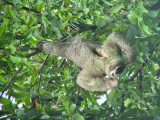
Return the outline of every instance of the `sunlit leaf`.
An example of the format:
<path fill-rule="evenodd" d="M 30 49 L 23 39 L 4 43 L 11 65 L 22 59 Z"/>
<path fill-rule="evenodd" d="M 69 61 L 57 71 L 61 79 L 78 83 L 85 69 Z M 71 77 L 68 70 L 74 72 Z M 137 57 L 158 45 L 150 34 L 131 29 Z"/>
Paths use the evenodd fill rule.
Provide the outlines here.
<path fill-rule="evenodd" d="M 23 114 L 25 109 L 23 108 L 18 108 L 17 110 L 16 108 L 16 113 L 18 118 L 20 118 L 22 114 Z"/>
<path fill-rule="evenodd" d="M 12 102 L 10 100 L 2 97 L 0 100 L 0 103 L 3 103 L 4 106 L 10 104 Z"/>
<path fill-rule="evenodd" d="M 2 34 L 5 30 L 5 26 L 3 25 L 4 26 L 0 26 L 0 37 Z"/>
<path fill-rule="evenodd" d="M 148 10 L 143 6 L 143 2 L 141 0 L 138 5 L 138 12 L 143 13 L 148 13 Z"/>
<path fill-rule="evenodd" d="M 70 111 L 71 113 L 74 112 L 75 108 L 76 110 L 76 105 L 74 104 L 73 103 L 70 107 Z"/>
<path fill-rule="evenodd" d="M 137 22 L 137 11 L 134 9 L 133 9 L 129 11 L 127 15 L 128 19 L 133 23 L 131 24 L 136 24 Z"/>
<path fill-rule="evenodd" d="M 158 13 L 158 11 L 148 11 L 147 15 L 148 15 L 153 18 L 157 17 Z"/>
<path fill-rule="evenodd" d="M 85 23 L 90 25 L 94 23 L 89 19 L 86 19 Z"/>
<path fill-rule="evenodd" d="M 84 120 L 84 117 L 78 113 L 76 113 L 75 115 L 74 113 L 73 120 Z"/>
<path fill-rule="evenodd" d="M 142 31 L 148 34 L 151 34 L 151 30 L 149 29 L 149 25 L 148 27 L 142 20 L 140 23 L 139 21 L 139 26 Z"/>
<path fill-rule="evenodd" d="M 0 75 L 0 81 L 6 82 L 5 78 L 4 77 Z"/>
<path fill-rule="evenodd" d="M 109 10 L 111 14 L 112 13 L 115 13 L 119 11 L 123 6 L 123 3 L 119 4 L 113 7 Z"/>
<path fill-rule="evenodd" d="M 113 4 L 105 0 L 102 0 L 104 3 L 110 6 L 114 5 Z"/>
<path fill-rule="evenodd" d="M 12 45 L 10 45 L 9 48 L 11 49 L 11 53 L 14 54 L 16 51 L 16 47 L 15 47 Z"/>
<path fill-rule="evenodd" d="M 21 62 L 21 58 L 19 57 L 14 56 L 10 56 L 11 61 L 14 63 L 20 63 Z"/>
<path fill-rule="evenodd" d="M 85 14 L 88 14 L 89 12 L 89 8 L 84 8 L 83 10 Z"/>
<path fill-rule="evenodd" d="M 10 94 L 17 99 L 21 99 L 28 96 L 29 94 L 26 92 L 17 92 Z"/>
<path fill-rule="evenodd" d="M 44 4 L 44 2 L 41 3 L 41 4 L 37 6 L 37 11 L 41 12 L 43 8 Z"/>

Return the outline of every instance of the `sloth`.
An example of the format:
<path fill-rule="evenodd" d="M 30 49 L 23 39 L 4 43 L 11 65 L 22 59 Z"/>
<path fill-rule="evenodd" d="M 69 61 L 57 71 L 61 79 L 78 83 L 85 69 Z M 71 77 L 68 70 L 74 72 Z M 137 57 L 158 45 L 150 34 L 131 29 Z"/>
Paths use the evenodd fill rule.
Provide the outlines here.
<path fill-rule="evenodd" d="M 91 41 L 84 40 L 78 35 L 72 38 L 65 41 L 57 42 L 39 42 L 36 47 L 40 50 L 48 53 L 68 59 L 72 61 L 76 64 L 82 69 L 80 73 L 78 74 L 77 79 L 76 81 L 78 85 L 85 89 L 89 91 L 107 91 L 117 86 L 118 84 L 119 79 L 119 75 L 123 72 L 126 66 L 126 65 L 130 64 L 136 59 L 136 55 L 134 47 L 133 47 L 128 39 L 123 35 L 117 32 L 112 32 L 108 37 L 105 43 L 103 44 L 96 43 L 92 43 Z M 121 57 L 123 52 L 126 56 L 126 60 L 125 60 Z"/>

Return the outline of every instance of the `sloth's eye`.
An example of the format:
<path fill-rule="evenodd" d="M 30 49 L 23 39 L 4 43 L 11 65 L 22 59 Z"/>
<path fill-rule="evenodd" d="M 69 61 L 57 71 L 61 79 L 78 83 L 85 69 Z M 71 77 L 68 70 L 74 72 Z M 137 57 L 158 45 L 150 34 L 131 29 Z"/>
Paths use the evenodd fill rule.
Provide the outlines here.
<path fill-rule="evenodd" d="M 119 66 L 116 70 L 116 74 L 119 74 L 123 72 L 123 67 L 121 66 L 120 68 Z"/>
<path fill-rule="evenodd" d="M 104 57 L 100 54 L 94 49 L 93 52 L 94 54 L 100 57 Z"/>

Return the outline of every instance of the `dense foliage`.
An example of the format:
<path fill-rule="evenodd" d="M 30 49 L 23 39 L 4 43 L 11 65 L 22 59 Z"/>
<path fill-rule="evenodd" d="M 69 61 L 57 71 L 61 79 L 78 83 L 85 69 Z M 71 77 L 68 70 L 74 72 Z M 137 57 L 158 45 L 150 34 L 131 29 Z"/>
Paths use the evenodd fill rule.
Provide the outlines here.
<path fill-rule="evenodd" d="M 160 16 L 158 0 L 85 0 L 1 0 L 0 5 L 0 89 L 1 93 L 0 104 L 0 117 L 11 119 L 21 119 L 28 120 L 32 119 L 63 120 L 148 120 L 160 120 L 160 44 Z M 125 34 L 132 42 L 136 47 L 137 53 L 138 51 L 137 59 L 132 65 L 128 66 L 121 76 L 119 86 L 109 92 L 89 92 L 79 87 L 76 83 L 76 77 L 80 70 L 80 68 L 70 61 L 53 55 L 48 55 L 44 53 L 35 54 L 29 54 L 35 51 L 36 43 L 43 40 L 56 41 L 60 41 L 69 36 L 73 36 L 78 33 L 84 38 L 96 42 L 103 43 L 112 31 L 118 31 Z M 103 96 L 103 101 L 99 102 Z"/>

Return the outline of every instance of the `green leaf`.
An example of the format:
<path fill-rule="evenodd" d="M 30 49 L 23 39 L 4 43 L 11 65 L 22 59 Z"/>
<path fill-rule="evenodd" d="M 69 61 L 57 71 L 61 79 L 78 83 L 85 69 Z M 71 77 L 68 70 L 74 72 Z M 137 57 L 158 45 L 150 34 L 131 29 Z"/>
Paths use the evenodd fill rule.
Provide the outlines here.
<path fill-rule="evenodd" d="M 27 5 L 27 1 L 25 0 L 22 1 L 24 7 L 25 6 Z"/>
<path fill-rule="evenodd" d="M 89 19 L 86 19 L 85 23 L 91 25 L 94 23 Z"/>
<path fill-rule="evenodd" d="M 46 108 L 45 111 L 49 116 L 53 116 L 62 115 L 63 110 L 62 110 L 58 108 L 50 109 L 51 108 Z"/>
<path fill-rule="evenodd" d="M 28 64 L 27 59 L 28 58 L 21 58 L 21 63 L 23 63 L 27 65 Z"/>
<path fill-rule="evenodd" d="M 35 38 L 33 35 L 29 41 L 31 44 L 32 42 L 32 45 L 36 46 L 37 42 L 38 42 L 36 38 Z"/>
<path fill-rule="evenodd" d="M 44 7 L 44 2 L 42 2 L 39 6 L 38 4 L 37 11 L 40 12 L 41 12 L 43 7 Z"/>
<path fill-rule="evenodd" d="M 100 18 L 96 21 L 96 25 L 100 28 L 104 26 L 105 24 L 105 23 L 104 19 Z"/>
<path fill-rule="evenodd" d="M 78 113 L 76 113 L 75 115 L 74 113 L 73 120 L 84 120 L 84 117 Z"/>
<path fill-rule="evenodd" d="M 67 16 L 70 18 L 71 16 L 72 18 L 72 13 L 69 12 Z"/>
<path fill-rule="evenodd" d="M 28 26 L 29 26 L 33 25 L 36 20 L 35 17 L 31 16 L 30 15 L 29 21 L 27 25 Z"/>
<path fill-rule="evenodd" d="M 13 55 L 16 51 L 16 47 L 12 46 L 14 45 L 9 45 L 10 50 L 11 48 L 11 52 Z"/>
<path fill-rule="evenodd" d="M 123 6 L 123 3 L 120 4 L 117 4 L 119 5 L 113 7 L 108 11 L 111 13 L 115 13 L 119 11 Z"/>
<path fill-rule="evenodd" d="M 157 11 L 148 11 L 147 15 L 153 18 L 157 17 L 157 16 L 159 12 Z"/>
<path fill-rule="evenodd" d="M 27 109 L 22 116 L 22 120 L 26 120 L 26 119 L 24 119 L 25 118 L 29 117 L 33 118 L 31 117 L 36 116 L 37 113 L 38 115 L 38 110 L 34 108 L 29 108 L 31 109 Z M 28 119 L 27 120 L 30 120 L 32 119 L 29 119 Z"/>
<path fill-rule="evenodd" d="M 160 111 L 159 113 L 160 109 L 160 108 L 156 108 L 152 110 L 152 111 L 153 116 L 160 116 Z"/>
<path fill-rule="evenodd" d="M 38 119 L 45 120 L 46 120 L 50 118 L 50 116 L 48 115 L 43 115 Z"/>
<path fill-rule="evenodd" d="M 29 51 L 30 47 L 31 46 L 27 45 L 25 46 L 20 46 L 19 49 L 20 50 L 24 52 L 27 51 Z"/>
<path fill-rule="evenodd" d="M 101 12 L 99 11 L 94 11 L 94 15 L 98 17 L 100 16 Z"/>
<path fill-rule="evenodd" d="M 129 11 L 127 15 L 128 19 L 133 23 L 131 24 L 136 24 L 137 22 L 137 11 L 136 13 L 135 9 L 133 9 Z"/>
<path fill-rule="evenodd" d="M 135 43 L 139 41 L 136 41 L 135 35 L 136 36 L 140 35 L 139 31 L 137 30 L 135 26 L 131 25 L 130 25 L 126 33 L 127 38 L 133 43 L 135 44 Z"/>
<path fill-rule="evenodd" d="M 20 63 L 21 62 L 21 58 L 20 57 L 12 56 L 10 54 L 10 58 L 13 63 Z"/>
<path fill-rule="evenodd" d="M 16 92 L 11 94 L 11 95 L 17 99 L 21 99 L 29 95 L 29 93 L 25 92 L 18 92 L 20 93 Z"/>
<path fill-rule="evenodd" d="M 145 25 L 145 24 L 142 20 L 140 23 L 139 21 L 139 25 L 138 23 L 140 30 L 141 28 L 141 31 L 147 34 L 151 34 L 150 30 L 151 31 L 149 28 L 149 26 Z"/>
<path fill-rule="evenodd" d="M 60 10 L 63 11 L 64 11 L 64 1 L 61 5 Z"/>
<path fill-rule="evenodd" d="M 25 86 L 23 85 L 17 84 L 19 83 L 14 83 L 13 86 L 13 88 L 19 91 L 25 91 Z M 20 80 L 23 81 L 23 79 Z"/>
<path fill-rule="evenodd" d="M 86 15 L 89 13 L 89 8 L 84 8 L 83 10 Z"/>
<path fill-rule="evenodd" d="M 13 18 L 14 16 L 13 10 L 11 9 L 9 9 L 10 16 Z"/>
<path fill-rule="evenodd" d="M 10 20 L 6 18 L 5 19 L 3 22 L 3 24 L 7 25 L 8 24 Z"/>
<path fill-rule="evenodd" d="M 20 43 L 20 40 L 15 40 L 17 39 L 11 41 L 12 46 L 13 45 L 16 45 Z"/>
<path fill-rule="evenodd" d="M 10 100 L 3 97 L 0 99 L 0 104 L 1 102 L 4 106 L 10 104 L 12 102 Z"/>
<path fill-rule="evenodd" d="M 141 13 L 148 13 L 148 11 L 145 7 L 144 9 L 143 2 L 141 1 L 139 1 L 138 6 L 138 12 Z"/>
<path fill-rule="evenodd" d="M 140 62 L 145 63 L 145 62 L 142 57 L 139 57 Z"/>
<path fill-rule="evenodd" d="M 102 0 L 104 3 L 110 6 L 114 5 L 113 4 L 105 0 Z"/>
<path fill-rule="evenodd" d="M 112 107 L 117 111 L 118 111 L 118 105 L 117 100 L 113 97 L 111 97 L 110 102 Z"/>
<path fill-rule="evenodd" d="M 76 108 L 76 104 L 72 104 L 70 107 L 70 112 L 73 113 Z"/>
<path fill-rule="evenodd" d="M 47 27 L 47 18 L 44 16 L 42 16 L 42 21 L 44 25 L 44 27 Z"/>
<path fill-rule="evenodd" d="M 22 114 L 23 114 L 25 109 L 23 108 L 18 108 L 17 110 L 16 108 L 16 113 L 18 118 L 20 118 Z"/>
<path fill-rule="evenodd" d="M 11 0 L 14 5 L 18 4 L 16 3 L 22 4 L 21 0 Z"/>
<path fill-rule="evenodd" d="M 160 116 L 156 116 L 155 119 L 156 120 L 160 120 Z"/>
<path fill-rule="evenodd" d="M 3 25 L 1 25 L 0 30 L 0 37 L 5 30 L 7 28 Z"/>
<path fill-rule="evenodd" d="M 0 81 L 6 82 L 5 78 L 4 77 L 0 75 Z"/>
<path fill-rule="evenodd" d="M 63 101 L 63 103 L 65 107 L 65 108 L 67 111 L 68 113 L 69 111 L 69 101 L 65 101 L 67 100 Z"/>

